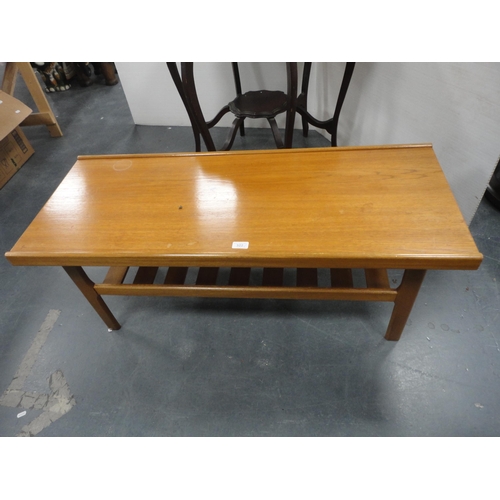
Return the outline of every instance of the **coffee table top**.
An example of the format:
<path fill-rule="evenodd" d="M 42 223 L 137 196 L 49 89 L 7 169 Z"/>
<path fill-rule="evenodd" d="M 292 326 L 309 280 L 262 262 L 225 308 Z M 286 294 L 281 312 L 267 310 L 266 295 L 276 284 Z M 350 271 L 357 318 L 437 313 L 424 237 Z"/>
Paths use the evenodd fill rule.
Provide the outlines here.
<path fill-rule="evenodd" d="M 81 156 L 40 212 L 6 257 L 15 265 L 47 265 L 210 266 L 477 269 L 482 260 L 430 144 L 403 146 L 353 147 L 141 155 Z"/>

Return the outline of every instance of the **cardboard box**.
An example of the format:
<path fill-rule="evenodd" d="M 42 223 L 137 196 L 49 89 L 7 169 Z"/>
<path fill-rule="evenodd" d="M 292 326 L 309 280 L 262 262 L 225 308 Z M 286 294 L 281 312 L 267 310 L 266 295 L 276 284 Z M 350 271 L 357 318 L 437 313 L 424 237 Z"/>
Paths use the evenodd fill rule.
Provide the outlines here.
<path fill-rule="evenodd" d="M 30 114 L 32 110 L 20 101 L 0 90 L 0 189 L 11 178 L 32 155 L 34 151 L 21 129 L 18 125 Z"/>

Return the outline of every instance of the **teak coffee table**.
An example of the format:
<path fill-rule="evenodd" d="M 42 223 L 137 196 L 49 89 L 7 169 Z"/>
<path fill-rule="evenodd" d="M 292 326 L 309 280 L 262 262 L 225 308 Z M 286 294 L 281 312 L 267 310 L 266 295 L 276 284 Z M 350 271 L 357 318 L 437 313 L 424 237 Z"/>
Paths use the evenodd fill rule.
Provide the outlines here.
<path fill-rule="evenodd" d="M 81 156 L 38 215 L 6 257 L 13 265 L 62 266 L 110 329 L 121 327 L 101 297 L 105 295 L 189 296 L 251 298 L 364 300 L 395 302 L 385 339 L 399 340 L 427 270 L 477 270 L 483 258 L 478 251 L 430 144 L 397 146 L 353 147 L 224 152 L 102 156 Z M 111 266 L 103 282 L 96 285 L 85 273 L 83 266 Z M 400 286 L 391 288 L 386 269 L 404 269 Z M 352 269 L 364 269 L 366 285 L 353 286 Z M 318 270 L 329 269 L 330 283 L 318 287 Z M 284 270 L 297 276 L 293 284 L 283 282 Z M 225 268 L 226 283 L 220 283 L 220 268 Z M 261 276 L 256 285 L 255 272 Z"/>

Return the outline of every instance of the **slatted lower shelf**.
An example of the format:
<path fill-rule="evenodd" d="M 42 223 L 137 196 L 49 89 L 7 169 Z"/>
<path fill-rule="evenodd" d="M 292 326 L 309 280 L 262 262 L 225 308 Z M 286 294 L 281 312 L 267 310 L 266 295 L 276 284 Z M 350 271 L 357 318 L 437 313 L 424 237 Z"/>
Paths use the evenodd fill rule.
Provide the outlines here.
<path fill-rule="evenodd" d="M 328 286 L 318 286 L 318 268 L 295 269 L 296 286 L 284 286 L 285 270 L 280 268 L 263 268 L 261 281 L 256 283 L 251 268 L 231 268 L 226 283 L 218 283 L 219 268 L 192 268 L 197 272 L 195 281 L 191 283 L 185 282 L 190 268 L 185 267 L 168 267 L 162 283 L 155 283 L 160 267 L 138 267 L 131 283 L 124 283 L 131 267 L 111 267 L 102 284 L 93 285 L 99 295 L 169 296 L 187 296 L 233 298 L 266 298 L 289 299 L 340 300 L 389 301 L 394 302 L 398 291 L 390 287 L 386 270 L 376 269 L 365 270 L 366 287 L 354 287 L 351 269 L 329 269 L 330 282 Z"/>

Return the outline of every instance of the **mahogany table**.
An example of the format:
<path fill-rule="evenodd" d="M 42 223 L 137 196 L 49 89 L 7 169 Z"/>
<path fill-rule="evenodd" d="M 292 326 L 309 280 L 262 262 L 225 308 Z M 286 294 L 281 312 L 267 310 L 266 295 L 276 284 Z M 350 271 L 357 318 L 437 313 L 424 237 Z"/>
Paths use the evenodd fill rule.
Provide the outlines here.
<path fill-rule="evenodd" d="M 13 265 L 62 266 L 110 329 L 121 327 L 101 297 L 105 295 L 142 295 L 254 298 L 362 300 L 395 302 L 385 339 L 399 340 L 427 269 L 477 270 L 482 260 L 430 144 L 396 146 L 353 147 L 223 152 L 101 156 L 79 156 L 77 162 L 6 257 Z M 111 266 L 102 283 L 93 283 L 83 269 L 87 266 Z M 386 269 L 404 269 L 400 286 L 391 288 Z M 351 269 L 364 269 L 365 283 L 354 285 Z M 328 269 L 329 282 L 320 286 L 317 271 Z M 283 281 L 284 270 L 295 275 L 294 283 Z M 221 268 L 231 268 L 226 282 L 221 282 Z"/>

